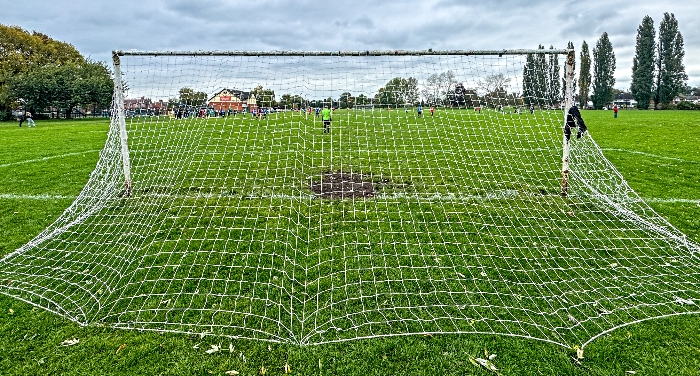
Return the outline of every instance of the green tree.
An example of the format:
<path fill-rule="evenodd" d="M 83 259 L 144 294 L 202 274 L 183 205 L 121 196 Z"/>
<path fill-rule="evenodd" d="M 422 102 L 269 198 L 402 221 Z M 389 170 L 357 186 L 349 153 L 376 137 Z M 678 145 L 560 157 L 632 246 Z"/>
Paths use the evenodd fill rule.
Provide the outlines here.
<path fill-rule="evenodd" d="M 283 108 L 288 109 L 301 109 L 306 107 L 310 103 L 301 96 L 297 95 L 283 94 L 279 101 L 278 105 Z M 330 102 L 325 104 L 330 105 Z"/>
<path fill-rule="evenodd" d="M 655 61 L 654 56 L 656 47 L 654 23 L 651 17 L 645 16 L 637 30 L 636 45 L 636 49 L 635 56 L 633 60 L 632 76 L 630 89 L 634 99 L 638 102 L 637 107 L 641 109 L 648 109 L 653 96 L 654 78 L 654 71 Z"/>
<path fill-rule="evenodd" d="M 384 87 L 380 88 L 375 96 L 375 103 L 383 105 L 401 106 L 414 103 L 419 99 L 417 80 L 412 77 L 406 78 L 396 77 L 387 82 L 387 83 Z"/>
<path fill-rule="evenodd" d="M 523 92 L 526 104 L 529 105 L 544 106 L 548 103 L 551 96 L 548 89 L 550 77 L 550 73 L 545 55 L 540 53 L 526 55 L 526 61 L 523 73 Z M 490 91 L 486 93 L 490 98 L 499 97 L 494 95 Z M 537 50 L 544 50 L 543 46 L 539 45 Z"/>
<path fill-rule="evenodd" d="M 276 103 L 274 90 L 270 89 L 265 89 L 260 85 L 254 89 L 252 93 L 256 100 L 257 106 L 263 108 L 268 108 L 273 107 Z"/>
<path fill-rule="evenodd" d="M 9 81 L 28 72 L 40 69 L 49 64 L 82 64 L 86 61 L 72 45 L 54 40 L 44 34 L 36 32 L 30 33 L 16 26 L 10 26 L 0 25 L 0 119 L 9 118 L 11 109 L 17 102 L 17 97 L 13 95 L 8 85 Z"/>
<path fill-rule="evenodd" d="M 197 92 L 193 89 L 188 87 L 183 87 L 178 91 L 179 95 L 179 103 L 192 106 L 201 106 L 205 104 L 208 98 L 207 93 L 203 92 Z"/>
<path fill-rule="evenodd" d="M 549 60 L 547 66 L 547 99 L 550 104 L 554 104 L 560 102 L 562 95 L 562 90 L 560 70 L 558 60 L 559 56 L 556 54 L 549 54 Z M 550 50 L 554 50 L 554 47 L 550 45 Z"/>
<path fill-rule="evenodd" d="M 345 92 L 340 95 L 338 102 L 339 102 L 339 108 L 343 109 L 352 108 L 354 107 L 355 103 L 355 99 L 350 92 Z"/>
<path fill-rule="evenodd" d="M 34 69 L 13 77 L 7 81 L 8 92 L 14 97 L 25 99 L 27 107 L 36 112 L 45 108 L 54 107 L 65 112 L 66 117 L 70 118 L 74 108 L 79 106 L 83 108 L 93 107 L 106 108 L 111 101 L 113 89 L 113 82 L 110 77 L 109 71 L 103 63 L 87 61 L 81 64 L 68 63 L 64 64 L 48 64 L 39 69 Z"/>
<path fill-rule="evenodd" d="M 612 90 L 615 83 L 614 73 L 616 68 L 616 60 L 612 45 L 609 39 L 607 32 L 604 32 L 597 42 L 593 52 L 593 74 L 594 78 L 592 99 L 593 105 L 595 109 L 601 109 L 609 104 L 613 101 L 613 94 Z"/>
<path fill-rule="evenodd" d="M 528 105 L 534 105 L 538 104 L 537 98 L 536 87 L 535 63 L 534 54 L 527 54 L 525 64 L 523 70 L 523 96 Z"/>
<path fill-rule="evenodd" d="M 682 61 L 684 56 L 684 45 L 683 38 L 678 29 L 678 22 L 673 14 L 664 13 L 664 18 L 660 24 L 656 66 L 657 70 L 657 76 L 654 99 L 657 108 L 661 105 L 665 107 L 679 94 L 683 91 L 687 77 L 684 66 Z"/>
<path fill-rule="evenodd" d="M 369 99 L 368 98 L 365 94 L 361 94 L 356 98 L 355 103 L 357 105 L 364 105 L 369 103 Z"/>
<path fill-rule="evenodd" d="M 590 92 L 590 88 L 592 80 L 591 71 L 591 59 L 588 44 L 583 40 L 580 56 L 581 65 L 580 67 L 578 84 L 579 88 L 579 108 L 586 108 L 588 99 Z"/>
<path fill-rule="evenodd" d="M 104 109 L 110 106 L 114 89 L 114 85 L 109 68 L 102 62 L 95 62 L 88 60 L 85 64 L 80 67 L 79 79 L 75 84 L 75 94 L 77 97 L 77 102 L 81 107 L 86 108 L 91 106 L 95 109 Z"/>
<path fill-rule="evenodd" d="M 548 86 L 549 82 L 547 60 L 545 55 L 540 53 L 535 55 L 535 91 L 537 95 L 538 101 L 539 106 L 547 106 L 549 97 Z M 538 50 L 544 50 L 544 45 L 539 45 Z"/>

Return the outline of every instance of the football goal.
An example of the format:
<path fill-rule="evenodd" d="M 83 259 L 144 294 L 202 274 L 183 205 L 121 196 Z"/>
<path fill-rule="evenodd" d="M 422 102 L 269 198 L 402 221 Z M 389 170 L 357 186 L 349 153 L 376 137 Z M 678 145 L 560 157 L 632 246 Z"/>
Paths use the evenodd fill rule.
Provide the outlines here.
<path fill-rule="evenodd" d="M 114 52 L 114 97 L 109 134 L 94 171 L 74 203 L 50 226 L 25 245 L 0 260 L 0 291 L 82 324 L 139 330 L 203 334 L 305 345 L 387 336 L 436 333 L 472 333 L 524 337 L 577 348 L 616 328 L 652 318 L 699 312 L 700 296 L 700 248 L 656 213 L 633 191 L 595 143 L 596 125 L 585 121 L 573 104 L 574 50 L 519 50 L 275 52 L 266 51 Z"/>

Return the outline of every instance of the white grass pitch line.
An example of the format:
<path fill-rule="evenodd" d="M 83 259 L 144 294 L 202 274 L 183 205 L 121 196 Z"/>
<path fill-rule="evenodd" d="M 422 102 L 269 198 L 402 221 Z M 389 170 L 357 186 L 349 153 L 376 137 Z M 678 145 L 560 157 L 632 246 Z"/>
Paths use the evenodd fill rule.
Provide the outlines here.
<path fill-rule="evenodd" d="M 607 151 L 613 151 L 634 154 L 641 155 L 649 157 L 661 159 L 670 160 L 681 162 L 692 163 L 698 163 L 698 162 L 690 160 L 674 157 L 670 157 L 658 155 L 654 154 L 631 150 L 615 148 L 603 148 L 600 150 Z"/>
<path fill-rule="evenodd" d="M 11 200 L 30 200 L 47 201 L 56 200 L 73 199 L 73 200 L 77 198 L 77 196 L 55 195 L 46 194 L 36 195 L 7 194 L 0 194 L 0 199 Z"/>
<path fill-rule="evenodd" d="M 36 159 L 26 160 L 9 163 L 0 165 L 0 168 L 10 167 L 13 166 L 32 163 L 45 161 L 58 158 L 62 158 L 71 156 L 87 154 L 101 151 L 103 149 L 92 149 L 94 150 L 89 150 L 81 152 L 69 153 L 58 155 L 40 158 Z"/>
<path fill-rule="evenodd" d="M 486 200 L 501 199 L 505 199 L 520 196 L 514 191 L 506 190 L 502 192 L 495 192 L 491 194 L 481 195 L 467 195 L 445 194 L 437 193 L 425 196 L 398 194 L 376 196 L 375 199 L 412 199 L 429 202 L 442 201 Z M 74 199 L 78 196 L 58 195 L 45 194 L 35 195 L 11 194 L 0 194 L 0 199 L 11 200 L 35 200 L 42 201 Z M 288 195 L 278 194 L 276 195 L 255 195 L 245 196 L 246 199 L 276 199 L 303 200 L 316 199 L 316 195 Z M 700 199 L 668 198 L 641 198 L 648 203 L 674 203 L 693 204 L 700 205 Z M 142 196 L 165 197 L 169 197 L 181 199 L 211 198 L 222 197 L 231 197 L 226 195 L 209 193 L 197 195 L 179 195 L 157 194 L 146 194 Z"/>

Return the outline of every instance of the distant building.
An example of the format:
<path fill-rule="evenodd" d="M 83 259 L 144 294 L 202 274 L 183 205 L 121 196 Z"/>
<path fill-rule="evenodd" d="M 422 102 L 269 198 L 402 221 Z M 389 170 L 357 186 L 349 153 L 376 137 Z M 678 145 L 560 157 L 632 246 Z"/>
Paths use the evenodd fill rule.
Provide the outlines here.
<path fill-rule="evenodd" d="M 613 104 L 623 108 L 636 108 L 638 103 L 633 97 L 631 93 L 620 93 L 614 95 L 614 100 Z"/>
<path fill-rule="evenodd" d="M 684 95 L 686 96 L 681 96 L 675 97 L 672 103 L 677 105 L 678 104 L 682 102 L 691 102 L 695 104 L 696 104 L 700 103 L 700 96 L 688 95 Z"/>
<path fill-rule="evenodd" d="M 226 111 L 229 109 L 240 112 L 246 109 L 249 112 L 258 108 L 255 95 L 250 92 L 232 89 L 224 89 L 215 94 L 207 101 L 208 107 L 212 108 L 218 112 L 222 110 Z"/>
<path fill-rule="evenodd" d="M 141 97 L 142 98 L 130 99 L 124 99 L 124 107 L 127 113 L 134 115 L 159 115 L 167 113 L 168 102 L 163 100 L 153 101 L 149 98 Z"/>

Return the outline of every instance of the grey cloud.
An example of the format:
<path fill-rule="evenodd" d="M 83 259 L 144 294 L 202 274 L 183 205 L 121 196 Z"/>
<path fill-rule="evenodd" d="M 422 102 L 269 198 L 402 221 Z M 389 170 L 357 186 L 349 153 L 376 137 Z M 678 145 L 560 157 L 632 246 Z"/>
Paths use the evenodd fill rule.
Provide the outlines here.
<path fill-rule="evenodd" d="M 646 3 L 620 8 L 605 0 L 572 1 L 559 3 L 543 0 L 506 0 L 494 2 L 468 2 L 461 0 L 388 0 L 379 2 L 368 0 L 340 0 L 329 2 L 310 0 L 287 1 L 283 0 L 233 1 L 211 0 L 171 0 L 104 2 L 81 0 L 22 0 L 0 12 L 0 23 L 20 26 L 28 30 L 36 30 L 74 45 L 80 51 L 96 60 L 110 61 L 112 49 L 170 50 L 217 49 L 258 50 L 263 49 L 288 50 L 389 49 L 472 49 L 535 48 L 540 44 L 562 48 L 571 40 L 578 49 L 584 39 L 592 49 L 603 31 L 609 34 L 618 59 L 618 82 L 625 86 L 629 79 L 637 28 L 645 14 L 654 18 L 657 29 L 664 12 L 671 12 L 676 15 L 685 40 L 686 56 L 685 61 L 691 84 L 700 85 L 700 55 L 694 52 L 700 50 L 700 16 L 700 2 L 683 1 L 666 4 Z M 36 17 L 36 9 L 42 9 L 42 17 Z"/>

